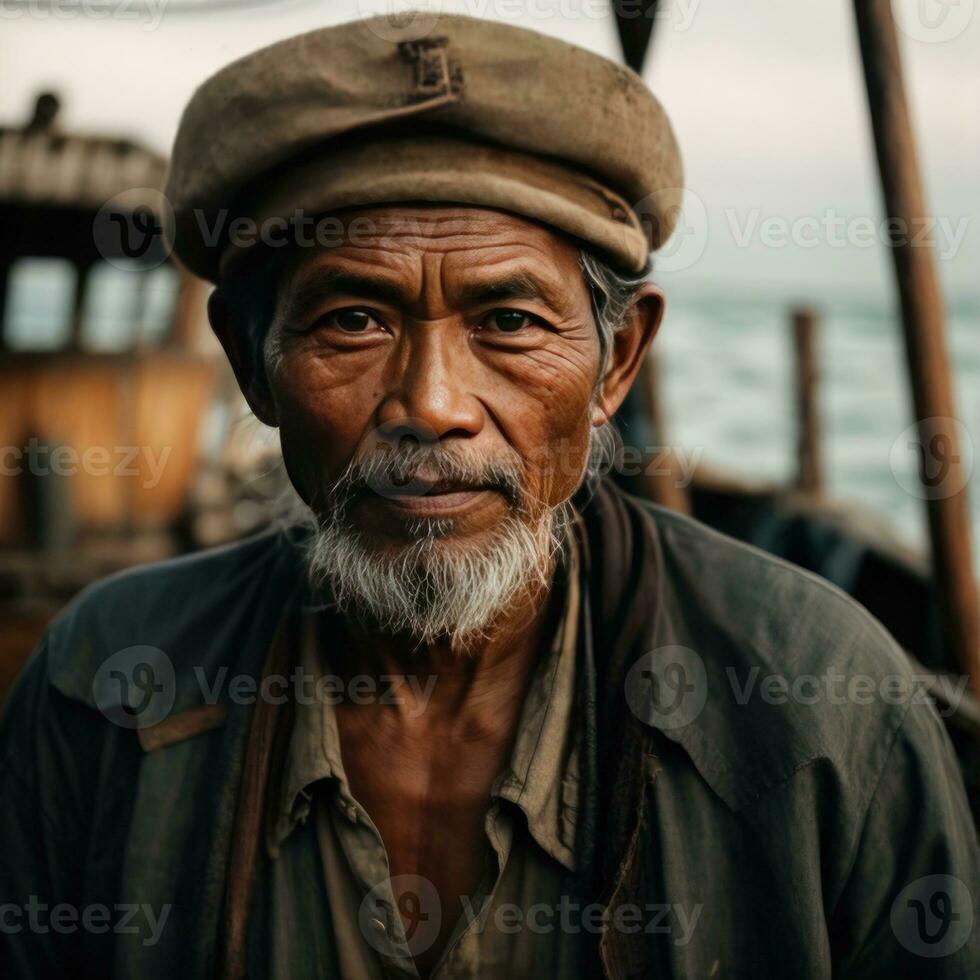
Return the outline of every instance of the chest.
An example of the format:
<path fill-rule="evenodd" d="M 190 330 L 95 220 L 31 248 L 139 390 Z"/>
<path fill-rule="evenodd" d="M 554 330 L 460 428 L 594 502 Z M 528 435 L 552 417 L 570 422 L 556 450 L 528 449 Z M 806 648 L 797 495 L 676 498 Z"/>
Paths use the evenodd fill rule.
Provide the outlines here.
<path fill-rule="evenodd" d="M 514 731 L 444 724 L 422 729 L 396 730 L 356 709 L 338 711 L 337 717 L 344 764 L 353 797 L 365 809 L 380 834 L 388 859 L 391 877 L 409 882 L 417 877 L 432 885 L 440 903 L 441 921 L 439 940 L 428 950 L 416 957 L 420 968 L 434 964 L 471 896 L 475 895 L 486 872 L 492 852 L 485 834 L 485 820 L 494 783 L 509 759 Z M 408 934 L 412 928 L 411 911 L 418 902 L 418 894 L 395 895 Z"/>

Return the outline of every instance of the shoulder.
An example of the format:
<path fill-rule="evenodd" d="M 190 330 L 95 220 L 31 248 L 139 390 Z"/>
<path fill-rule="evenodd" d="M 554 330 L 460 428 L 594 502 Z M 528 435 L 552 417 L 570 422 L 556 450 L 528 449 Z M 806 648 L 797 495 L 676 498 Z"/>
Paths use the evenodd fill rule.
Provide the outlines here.
<path fill-rule="evenodd" d="M 660 546 L 664 585 L 680 605 L 696 599 L 697 621 L 705 631 L 725 631 L 736 641 L 731 653 L 744 656 L 745 665 L 800 670 L 857 662 L 870 673 L 883 675 L 907 668 L 908 660 L 882 625 L 860 604 L 824 578 L 762 550 L 729 537 L 690 518 L 650 505 Z"/>
<path fill-rule="evenodd" d="M 262 661 L 283 609 L 298 580 L 300 554 L 294 535 L 275 531 L 239 543 L 131 569 L 87 586 L 52 622 L 31 659 L 16 680 L 0 716 L 0 780 L 5 794 L 19 794 L 20 804 L 7 810 L 5 817 L 27 820 L 38 809 L 46 815 L 48 832 L 72 840 L 73 825 L 94 812 L 94 794 L 126 794 L 143 751 L 131 731 L 207 702 L 213 683 L 224 667 L 247 673 Z M 123 713 L 123 707 L 140 703 L 136 712 Z M 144 686 L 148 671 L 152 689 Z"/>
<path fill-rule="evenodd" d="M 132 648 L 152 648 L 164 652 L 177 668 L 227 659 L 265 606 L 283 603 L 284 590 L 297 581 L 298 547 L 286 532 L 269 532 L 233 544 L 123 571 L 89 585 L 56 617 L 45 635 L 47 680 L 67 696 L 85 701 L 90 699 L 94 675 L 110 656 Z"/>
<path fill-rule="evenodd" d="M 799 674 L 837 667 L 861 670 L 878 679 L 910 672 L 909 659 L 880 622 L 855 600 L 823 578 L 760 549 L 727 536 L 690 517 L 615 490 L 601 495 L 604 539 L 599 546 L 607 548 L 612 537 L 631 539 L 625 546 L 616 542 L 629 556 L 624 560 L 635 569 L 651 565 L 653 572 L 635 580 L 654 595 L 638 596 L 651 619 L 660 619 L 666 631 L 705 645 L 705 654 L 736 670 L 754 668 Z"/>
<path fill-rule="evenodd" d="M 675 614 L 680 611 L 684 630 L 711 643 L 712 651 L 718 651 L 717 641 L 727 637 L 723 657 L 734 670 L 756 668 L 799 677 L 837 668 L 850 674 L 859 671 L 875 680 L 910 673 L 909 660 L 880 622 L 855 600 L 823 578 L 757 548 L 735 540 L 692 519 L 657 507 L 650 507 L 659 540 L 663 586 Z"/>
<path fill-rule="evenodd" d="M 916 740 L 923 719 L 908 717 L 912 706 L 934 718 L 924 678 L 882 625 L 864 608 L 824 579 L 673 512 L 630 498 L 623 503 L 646 528 L 646 546 L 657 553 L 656 593 L 648 603 L 657 650 L 684 649 L 700 686 L 690 722 L 676 728 L 664 727 L 664 734 L 685 748 L 704 777 L 731 807 L 744 808 L 811 766 L 828 775 L 831 783 L 860 811 L 866 805 L 898 738 Z M 922 748 L 938 763 L 949 747 L 935 742 Z"/>

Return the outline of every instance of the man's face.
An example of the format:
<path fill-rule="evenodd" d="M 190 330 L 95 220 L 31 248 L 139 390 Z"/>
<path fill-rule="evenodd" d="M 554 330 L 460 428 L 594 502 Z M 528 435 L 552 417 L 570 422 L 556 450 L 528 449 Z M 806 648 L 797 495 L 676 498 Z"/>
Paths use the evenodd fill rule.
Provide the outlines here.
<path fill-rule="evenodd" d="M 515 505 L 532 515 L 557 506 L 571 495 L 581 479 L 595 415 L 594 400 L 600 356 L 599 338 L 576 247 L 539 226 L 499 212 L 470 208 L 398 208 L 374 208 L 349 217 L 350 239 L 345 245 L 301 255 L 281 281 L 272 343 L 279 349 L 269 382 L 287 466 L 299 493 L 320 513 L 328 491 L 357 455 L 413 441 L 451 451 L 473 464 L 473 475 L 441 480 L 438 474 L 405 473 L 405 494 L 397 482 L 356 494 L 349 517 L 377 549 L 400 544 L 426 519 L 451 520 L 453 532 L 446 541 L 490 532 Z M 492 478 L 484 486 L 476 471 L 485 464 L 511 470 L 520 484 L 515 498 Z"/>
<path fill-rule="evenodd" d="M 474 636 L 530 590 L 547 582 L 568 500 L 583 480 L 593 431 L 619 406 L 659 320 L 659 295 L 653 290 L 654 309 L 617 337 L 610 370 L 600 386 L 600 341 L 577 247 L 539 225 L 499 212 L 472 207 L 378 207 L 347 215 L 345 243 L 320 250 L 297 250 L 279 279 L 276 308 L 266 345 L 267 386 L 257 389 L 219 301 L 211 314 L 259 418 L 279 427 L 283 454 L 292 482 L 319 520 L 310 560 L 314 581 L 327 583 L 341 605 L 358 608 L 383 627 L 425 638 Z"/>

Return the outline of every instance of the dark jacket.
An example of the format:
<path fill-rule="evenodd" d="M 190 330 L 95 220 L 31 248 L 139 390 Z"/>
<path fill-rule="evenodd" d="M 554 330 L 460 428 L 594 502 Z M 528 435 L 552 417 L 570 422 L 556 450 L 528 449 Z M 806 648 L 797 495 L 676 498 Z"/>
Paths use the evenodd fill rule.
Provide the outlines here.
<path fill-rule="evenodd" d="M 980 904 L 980 858 L 956 762 L 940 718 L 920 694 L 906 659 L 882 627 L 850 599 L 815 576 L 604 485 L 579 509 L 585 595 L 579 627 L 580 719 L 586 742 L 579 849 L 589 874 L 582 891 L 610 908 L 595 967 L 610 977 L 974 978 L 980 975 L 980 947 L 973 906 Z M 292 533 L 282 532 L 114 576 L 87 589 L 53 624 L 9 700 L 0 731 L 0 977 L 211 978 L 221 949 L 222 904 L 250 707 L 228 702 L 224 723 L 148 752 L 118 702 L 127 670 L 131 696 L 173 718 L 206 702 L 209 687 L 233 674 L 257 677 L 288 598 L 302 586 L 301 547 Z M 133 673 L 133 664 L 155 663 L 153 677 Z M 110 924 L 91 910 L 109 908 Z"/>

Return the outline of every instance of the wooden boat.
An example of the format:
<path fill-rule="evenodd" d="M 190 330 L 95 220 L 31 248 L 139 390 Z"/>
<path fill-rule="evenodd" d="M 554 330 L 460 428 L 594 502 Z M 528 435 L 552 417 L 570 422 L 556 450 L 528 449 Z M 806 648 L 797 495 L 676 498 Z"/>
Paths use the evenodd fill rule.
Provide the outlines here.
<path fill-rule="evenodd" d="M 168 261 L 160 235 L 150 236 L 137 258 L 124 234 L 98 234 L 97 221 L 106 218 L 106 201 L 115 215 L 162 221 L 159 204 L 167 160 L 129 141 L 61 132 L 57 124 L 57 98 L 43 94 L 28 125 L 0 130 L 0 293 L 4 298 L 0 335 L 0 441 L 4 454 L 0 484 L 0 696 L 48 620 L 67 598 L 92 579 L 131 564 L 181 550 L 174 533 L 198 464 L 198 435 L 204 413 L 212 397 L 218 364 L 203 317 L 203 285 Z"/>

